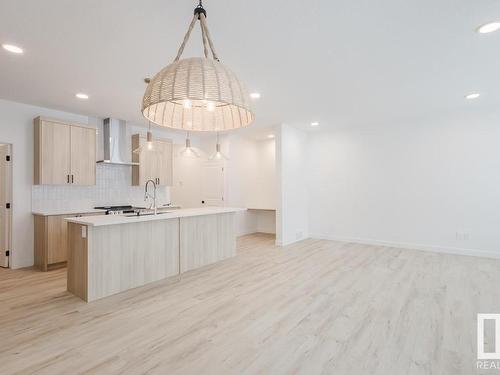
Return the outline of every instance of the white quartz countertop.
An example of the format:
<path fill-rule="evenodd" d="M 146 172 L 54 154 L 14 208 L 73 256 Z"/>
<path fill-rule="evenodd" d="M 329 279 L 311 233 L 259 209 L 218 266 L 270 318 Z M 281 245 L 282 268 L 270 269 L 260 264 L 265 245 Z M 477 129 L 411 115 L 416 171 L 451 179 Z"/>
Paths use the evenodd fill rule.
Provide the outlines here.
<path fill-rule="evenodd" d="M 67 209 L 59 209 L 37 210 L 33 210 L 32 213 L 33 215 L 46 216 L 68 215 L 85 214 L 99 213 L 103 213 L 107 210 L 97 209 L 91 209 L 93 208 L 87 209 L 81 209 L 74 208 L 76 209 L 71 209 L 65 208 Z"/>
<path fill-rule="evenodd" d="M 159 220 L 187 217 L 209 215 L 245 211 L 245 208 L 213 207 L 203 207 L 199 208 L 179 209 L 174 209 L 171 211 L 166 211 L 163 209 L 161 214 L 153 215 L 135 216 L 129 217 L 125 215 L 106 215 L 78 217 L 71 217 L 65 218 L 66 221 L 89 226 L 101 226 L 123 224 Z"/>

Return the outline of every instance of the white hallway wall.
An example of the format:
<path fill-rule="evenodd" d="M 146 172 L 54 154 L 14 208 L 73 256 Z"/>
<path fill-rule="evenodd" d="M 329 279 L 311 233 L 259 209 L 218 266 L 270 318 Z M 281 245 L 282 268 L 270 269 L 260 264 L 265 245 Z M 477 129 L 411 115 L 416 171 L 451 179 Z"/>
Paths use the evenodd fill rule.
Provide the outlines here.
<path fill-rule="evenodd" d="M 275 140 L 265 140 L 259 141 L 233 133 L 224 137 L 222 146 L 230 160 L 226 161 L 226 188 L 227 192 L 226 201 L 227 206 L 254 208 L 276 208 L 276 203 Z M 237 234 L 242 235 L 256 232 L 275 233 L 275 213 L 268 211 L 254 211 L 251 210 L 237 214 Z"/>
<path fill-rule="evenodd" d="M 309 223 L 311 236 L 316 237 L 379 244 L 386 244 L 412 248 L 488 256 L 500 257 L 500 236 L 498 228 L 500 221 L 500 113 L 485 115 L 464 112 L 453 117 L 398 124 L 394 127 L 377 130 L 348 130 L 312 132 L 309 138 L 308 178 L 309 184 Z"/>
<path fill-rule="evenodd" d="M 283 246 L 309 237 L 309 201 L 310 197 L 308 189 L 307 177 L 308 171 L 307 159 L 308 151 L 308 133 L 289 125 L 281 124 L 276 139 L 276 166 L 278 182 L 277 193 L 278 198 L 276 227 L 276 243 Z"/>

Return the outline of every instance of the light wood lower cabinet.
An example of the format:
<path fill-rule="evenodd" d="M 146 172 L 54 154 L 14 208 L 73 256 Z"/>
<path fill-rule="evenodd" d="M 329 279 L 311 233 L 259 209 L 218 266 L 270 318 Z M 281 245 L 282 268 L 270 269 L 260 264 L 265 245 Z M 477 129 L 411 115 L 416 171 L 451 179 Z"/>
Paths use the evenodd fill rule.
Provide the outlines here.
<path fill-rule="evenodd" d="M 66 266 L 68 249 L 68 223 L 63 219 L 69 217 L 73 217 L 93 215 L 99 215 L 95 213 L 90 214 L 64 215 L 45 216 L 34 215 L 34 262 L 36 267 L 45 272 L 54 269 Z"/>

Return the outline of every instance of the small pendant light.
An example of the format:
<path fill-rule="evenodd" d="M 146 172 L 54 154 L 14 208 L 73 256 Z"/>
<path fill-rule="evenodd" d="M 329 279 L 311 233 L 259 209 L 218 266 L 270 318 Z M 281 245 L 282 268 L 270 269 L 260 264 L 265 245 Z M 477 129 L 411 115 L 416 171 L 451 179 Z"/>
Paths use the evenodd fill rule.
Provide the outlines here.
<path fill-rule="evenodd" d="M 151 122 L 149 122 L 148 127 L 148 129 L 146 139 L 146 148 L 148 151 L 152 151 L 154 149 L 154 145 L 152 132 L 151 129 Z M 142 151 L 143 147 L 142 145 L 133 151 L 135 153 L 139 153 Z"/>
<path fill-rule="evenodd" d="M 191 141 L 189 137 L 189 132 L 187 132 L 187 134 L 185 142 L 185 147 L 181 150 L 179 154 L 181 157 L 194 158 L 199 158 L 200 154 L 197 149 L 191 146 Z"/>
<path fill-rule="evenodd" d="M 215 153 L 211 155 L 209 159 L 212 160 L 229 160 L 229 158 L 221 151 L 221 147 L 219 139 L 219 132 L 217 132 L 216 141 L 216 148 Z"/>
<path fill-rule="evenodd" d="M 147 140 L 146 145 L 147 143 L 147 149 L 149 150 L 153 150 L 153 139 L 152 132 L 149 130 L 148 129 L 147 136 Z M 150 127 L 150 122 L 149 125 Z"/>

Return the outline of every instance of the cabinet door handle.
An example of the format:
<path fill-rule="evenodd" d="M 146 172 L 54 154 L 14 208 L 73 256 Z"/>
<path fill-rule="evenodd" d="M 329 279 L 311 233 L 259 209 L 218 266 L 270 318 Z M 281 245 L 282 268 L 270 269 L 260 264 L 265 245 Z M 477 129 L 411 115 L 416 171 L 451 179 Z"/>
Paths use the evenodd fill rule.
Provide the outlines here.
<path fill-rule="evenodd" d="M 157 183 L 159 186 L 160 182 L 160 178 L 157 178 L 158 182 Z"/>
<path fill-rule="evenodd" d="M 67 178 L 67 183 L 70 183 L 70 177 L 68 173 Z"/>
<path fill-rule="evenodd" d="M 72 173 L 71 178 L 71 183 L 74 183 L 74 176 Z"/>

